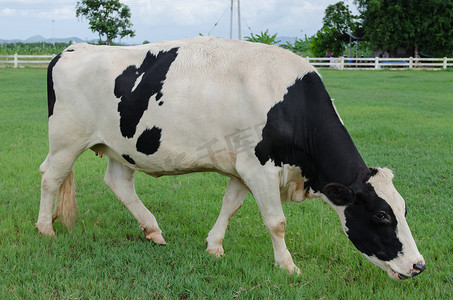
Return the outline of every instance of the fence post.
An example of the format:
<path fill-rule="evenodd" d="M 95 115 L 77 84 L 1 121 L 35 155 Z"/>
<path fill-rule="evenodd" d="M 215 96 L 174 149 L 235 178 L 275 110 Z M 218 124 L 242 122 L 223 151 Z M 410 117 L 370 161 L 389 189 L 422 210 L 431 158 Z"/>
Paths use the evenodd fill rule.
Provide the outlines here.
<path fill-rule="evenodd" d="M 377 57 L 375 57 L 375 69 L 379 69 L 379 58 Z"/>
<path fill-rule="evenodd" d="M 344 56 L 341 56 L 340 59 L 340 69 L 343 70 L 344 68 Z"/>
<path fill-rule="evenodd" d="M 14 54 L 14 68 L 17 68 L 18 66 L 18 55 L 17 54 L 18 53 Z"/>
<path fill-rule="evenodd" d="M 413 67 L 413 59 L 412 55 L 409 59 L 409 69 L 412 69 Z"/>
<path fill-rule="evenodd" d="M 310 63 L 310 59 L 308 55 L 306 58 L 306 59 L 308 63 Z"/>
<path fill-rule="evenodd" d="M 443 62 L 443 69 L 446 70 L 447 68 L 447 57 L 444 57 Z"/>

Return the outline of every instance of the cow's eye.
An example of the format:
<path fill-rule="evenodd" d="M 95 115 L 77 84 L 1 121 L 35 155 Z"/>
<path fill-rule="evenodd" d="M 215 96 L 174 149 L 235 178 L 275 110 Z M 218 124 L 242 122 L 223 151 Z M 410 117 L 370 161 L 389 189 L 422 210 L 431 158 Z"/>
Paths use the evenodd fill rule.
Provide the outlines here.
<path fill-rule="evenodd" d="M 376 218 L 380 220 L 386 219 L 385 218 L 385 213 L 381 212 L 377 212 L 379 213 L 376 213 Z"/>
<path fill-rule="evenodd" d="M 388 223 L 390 222 L 390 218 L 389 218 L 388 214 L 383 211 L 380 211 L 376 213 L 374 217 L 375 217 L 375 219 L 379 222 Z"/>

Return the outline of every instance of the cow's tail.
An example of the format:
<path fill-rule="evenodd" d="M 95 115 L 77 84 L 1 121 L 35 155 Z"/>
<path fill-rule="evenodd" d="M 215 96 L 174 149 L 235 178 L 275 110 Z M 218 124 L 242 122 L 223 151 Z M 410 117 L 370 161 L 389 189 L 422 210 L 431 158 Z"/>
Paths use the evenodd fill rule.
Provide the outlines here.
<path fill-rule="evenodd" d="M 53 222 L 57 219 L 68 228 L 68 231 L 71 231 L 75 223 L 76 217 L 78 210 L 75 193 L 74 173 L 72 169 L 60 187 L 59 194 L 56 199 L 55 210 L 53 216 Z"/>

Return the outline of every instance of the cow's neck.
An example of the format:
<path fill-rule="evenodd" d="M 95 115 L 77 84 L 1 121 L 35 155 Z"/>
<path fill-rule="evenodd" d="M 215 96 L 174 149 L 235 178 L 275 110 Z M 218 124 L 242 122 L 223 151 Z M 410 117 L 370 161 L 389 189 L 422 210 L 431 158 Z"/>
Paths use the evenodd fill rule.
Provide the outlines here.
<path fill-rule="evenodd" d="M 298 87 L 304 91 L 299 91 L 303 106 L 304 116 L 301 120 L 303 127 L 308 129 L 301 136 L 306 147 L 302 150 L 308 152 L 308 160 L 302 163 L 302 172 L 304 172 L 304 165 L 310 168 L 306 177 L 309 179 L 308 183 L 314 190 L 321 191 L 326 184 L 334 182 L 343 184 L 347 186 L 352 185 L 359 176 L 368 169 L 351 138 L 348 132 L 342 123 L 333 105 L 332 101 L 318 75 L 314 73 L 309 73 L 302 79 L 303 83 Z"/>
<path fill-rule="evenodd" d="M 346 129 L 341 122 L 332 119 L 322 124 L 315 128 L 312 128 L 305 139 L 309 143 L 308 152 L 310 157 L 309 160 L 301 163 L 302 172 L 305 173 L 304 166 L 310 168 L 305 176 L 309 179 L 308 185 L 316 191 L 321 191 L 325 185 L 335 182 L 348 186 L 352 185 L 359 176 L 368 169 Z"/>
<path fill-rule="evenodd" d="M 283 100 L 272 107 L 267 116 L 267 122 L 262 132 L 263 138 L 254 151 L 262 164 L 271 159 L 277 166 L 284 164 L 294 165 L 301 168 L 303 176 L 308 179 L 307 185 L 316 191 L 321 191 L 326 184 L 333 182 L 340 183 L 348 186 L 354 183 L 360 174 L 366 171 L 367 167 L 364 162 L 347 131 L 341 122 L 334 108 L 331 100 L 321 80 L 315 72 L 306 74 L 302 79 L 298 79 L 289 89 Z"/>

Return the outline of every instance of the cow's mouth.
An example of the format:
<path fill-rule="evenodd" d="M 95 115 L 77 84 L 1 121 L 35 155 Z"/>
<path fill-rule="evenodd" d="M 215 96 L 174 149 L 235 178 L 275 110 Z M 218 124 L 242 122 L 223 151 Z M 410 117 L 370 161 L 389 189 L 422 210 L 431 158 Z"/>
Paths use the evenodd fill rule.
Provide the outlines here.
<path fill-rule="evenodd" d="M 409 277 L 400 273 L 397 274 L 399 275 L 397 275 L 400 280 L 404 280 L 409 278 Z"/>
<path fill-rule="evenodd" d="M 409 278 L 410 276 L 405 275 L 395 271 L 391 268 L 389 266 L 389 270 L 388 272 L 391 278 L 397 280 L 404 280 Z"/>
<path fill-rule="evenodd" d="M 420 274 L 424 269 L 424 264 L 422 269 L 414 269 L 408 274 L 403 274 L 393 270 L 390 266 L 388 269 L 388 273 L 390 277 L 396 280 L 404 280 L 415 276 Z"/>

